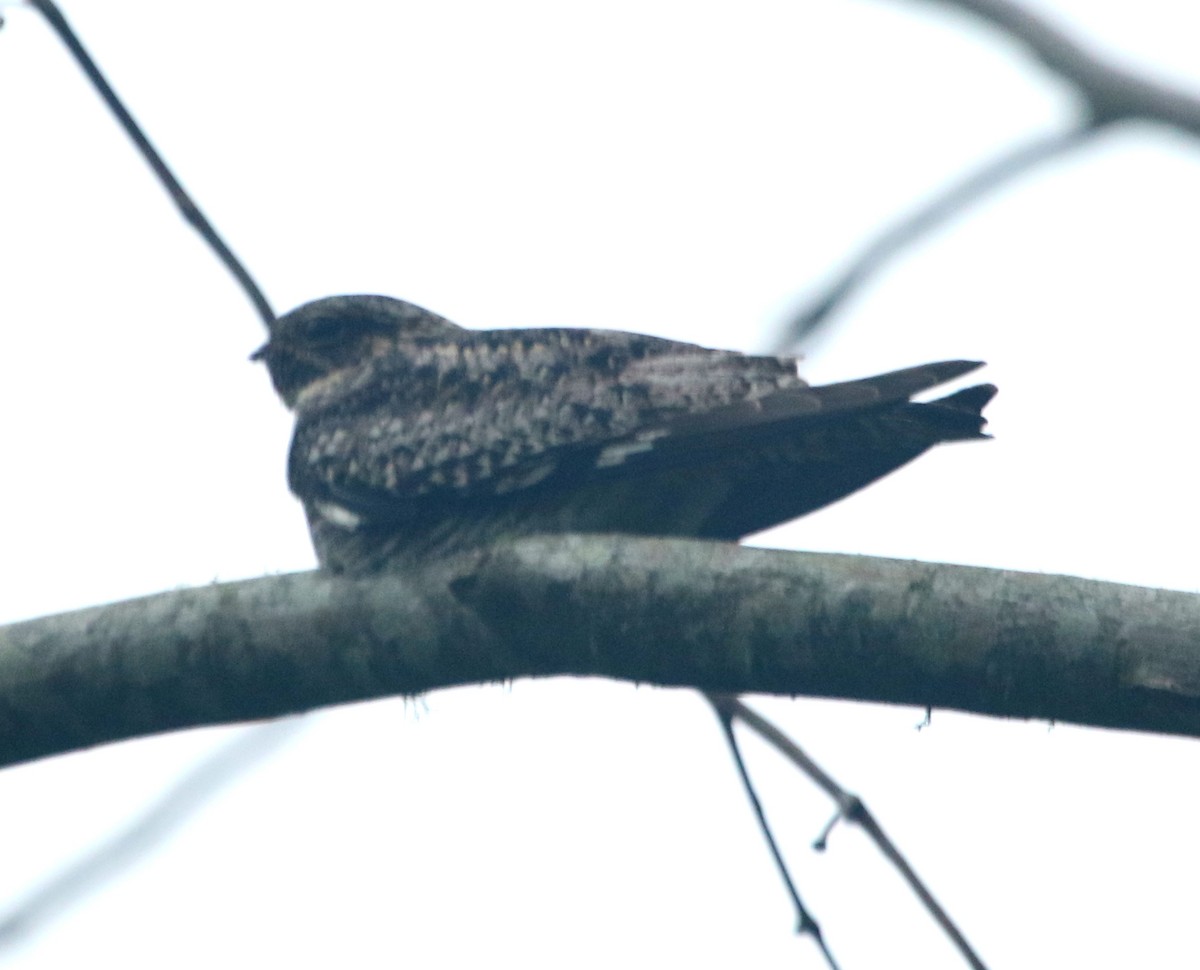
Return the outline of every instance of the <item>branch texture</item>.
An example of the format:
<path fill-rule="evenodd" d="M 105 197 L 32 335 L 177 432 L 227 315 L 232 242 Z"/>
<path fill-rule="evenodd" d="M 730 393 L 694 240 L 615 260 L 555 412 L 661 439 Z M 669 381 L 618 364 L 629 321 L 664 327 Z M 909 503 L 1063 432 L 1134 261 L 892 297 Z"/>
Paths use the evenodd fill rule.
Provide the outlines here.
<path fill-rule="evenodd" d="M 799 694 L 958 709 L 988 714 L 1200 736 L 1200 596 L 1054 576 L 863 557 L 756 550 L 720 543 L 603 536 L 559 536 L 524 540 L 429 564 L 422 569 L 354 581 L 308 572 L 178 591 L 0 627 L 0 766 L 107 742 L 180 728 L 271 717 L 344 702 L 529 676 L 599 676 L 721 693 Z"/>

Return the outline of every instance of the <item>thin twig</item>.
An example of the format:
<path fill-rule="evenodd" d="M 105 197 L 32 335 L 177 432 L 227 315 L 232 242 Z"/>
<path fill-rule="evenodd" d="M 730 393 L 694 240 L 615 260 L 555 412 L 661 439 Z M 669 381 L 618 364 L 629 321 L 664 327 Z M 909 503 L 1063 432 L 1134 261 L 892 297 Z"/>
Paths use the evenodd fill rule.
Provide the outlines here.
<path fill-rule="evenodd" d="M 70 904 L 126 869 L 139 858 L 144 856 L 187 822 L 210 800 L 241 774 L 276 751 L 309 722 L 304 717 L 292 717 L 254 726 L 240 732 L 187 772 L 136 819 L 101 845 L 77 859 L 29 893 L 0 919 L 0 948 L 13 945 Z"/>
<path fill-rule="evenodd" d="M 837 970 L 837 965 L 826 943 L 819 924 L 806 908 L 800 897 L 766 819 L 761 803 L 751 781 L 732 727 L 732 715 L 723 708 L 721 696 L 705 694 L 719 720 L 742 784 L 763 835 L 793 904 L 797 915 L 796 933 L 813 937 L 831 970 Z"/>
<path fill-rule="evenodd" d="M 1041 136 L 1012 148 L 936 196 L 879 235 L 860 252 L 838 278 L 826 287 L 824 293 L 786 324 L 775 346 L 780 350 L 786 350 L 813 332 L 888 262 L 914 241 L 960 213 L 973 203 L 1041 163 L 1077 147 L 1098 131 L 1100 126 L 1091 119 L 1072 129 Z"/>
<path fill-rule="evenodd" d="M 858 797 L 844 790 L 791 740 L 772 724 L 733 695 L 716 695 L 709 699 L 723 716 L 740 720 L 807 774 L 836 803 L 841 819 L 860 825 L 902 876 L 936 922 L 950 938 L 966 961 L 976 970 L 986 970 L 985 966 L 947 914 L 925 886 Z"/>
<path fill-rule="evenodd" d="M 269 328 L 275 318 L 274 312 L 252 277 L 219 235 L 181 185 L 122 103 L 59 10 L 53 0 L 28 0 L 44 17 L 68 49 L 172 198 L 184 217 L 200 234 L 235 278 Z"/>

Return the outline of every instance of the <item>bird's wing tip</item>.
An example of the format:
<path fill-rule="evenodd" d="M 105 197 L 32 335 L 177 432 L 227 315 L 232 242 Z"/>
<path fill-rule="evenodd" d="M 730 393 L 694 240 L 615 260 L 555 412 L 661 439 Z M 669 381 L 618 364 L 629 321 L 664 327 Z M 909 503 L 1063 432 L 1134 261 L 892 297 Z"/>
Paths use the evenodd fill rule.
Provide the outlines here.
<path fill-rule="evenodd" d="M 991 384 L 980 384 L 958 391 L 932 402 L 940 406 L 953 408 L 978 413 L 991 401 L 998 392 L 998 388 Z"/>
<path fill-rule="evenodd" d="M 938 382 L 947 381 L 979 369 L 985 366 L 985 362 L 977 360 L 949 360 L 927 365 L 928 369 L 934 370 L 939 378 Z"/>

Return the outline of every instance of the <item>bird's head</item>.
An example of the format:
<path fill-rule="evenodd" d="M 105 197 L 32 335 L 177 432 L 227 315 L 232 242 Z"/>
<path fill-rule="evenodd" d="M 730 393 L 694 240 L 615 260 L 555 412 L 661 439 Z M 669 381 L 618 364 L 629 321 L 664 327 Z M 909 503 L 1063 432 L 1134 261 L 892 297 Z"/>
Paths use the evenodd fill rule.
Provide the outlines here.
<path fill-rule="evenodd" d="M 446 336 L 460 329 L 449 321 L 416 305 L 389 297 L 373 295 L 352 295 L 325 298 L 305 304 L 277 319 L 272 326 L 269 341 L 254 353 L 250 359 L 265 361 L 275 388 L 286 404 L 292 407 L 303 390 L 312 383 L 337 371 L 363 362 L 404 340 Z"/>

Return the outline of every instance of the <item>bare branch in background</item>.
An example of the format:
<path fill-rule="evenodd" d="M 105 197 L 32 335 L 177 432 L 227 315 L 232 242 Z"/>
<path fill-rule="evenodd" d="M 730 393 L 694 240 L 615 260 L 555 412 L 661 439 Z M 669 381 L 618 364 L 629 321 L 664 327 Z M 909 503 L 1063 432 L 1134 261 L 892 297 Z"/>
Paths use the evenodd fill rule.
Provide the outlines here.
<path fill-rule="evenodd" d="M 1040 63 L 1072 87 L 1083 103 L 1082 119 L 1074 129 L 1046 136 L 1013 148 L 943 192 L 882 233 L 849 261 L 847 267 L 797 314 L 784 323 L 773 345 L 780 351 L 791 348 L 818 329 L 893 258 L 906 247 L 1005 184 L 1079 145 L 1105 126 L 1123 120 L 1142 120 L 1164 124 L 1194 136 L 1200 136 L 1200 98 L 1170 85 L 1145 78 L 1091 51 L 1045 18 L 1007 0 L 929 0 L 976 15 L 1024 45 Z"/>
<path fill-rule="evenodd" d="M 835 820 L 841 819 L 860 825 L 888 860 L 892 863 L 932 917 L 947 935 L 969 965 L 977 970 L 987 970 L 964 936 L 859 798 L 847 792 L 797 745 L 775 726 L 735 696 L 710 696 L 710 700 L 723 718 L 739 720 L 778 750 L 830 796 L 839 809 Z M 828 829 L 814 847 L 824 851 Z"/>
<path fill-rule="evenodd" d="M 192 768 L 150 806 L 114 836 L 69 864 L 64 869 L 27 894 L 0 919 L 0 949 L 14 945 L 71 905 L 96 890 L 172 836 L 236 778 L 275 753 L 309 722 L 299 718 L 291 718 L 244 730 Z"/>
<path fill-rule="evenodd" d="M 1080 145 L 1099 129 L 1094 125 L 1087 124 L 1066 132 L 1057 132 L 1017 146 L 949 188 L 877 236 L 853 260 L 847 269 L 798 315 L 788 322 L 782 334 L 774 343 L 779 352 L 786 351 L 811 334 L 886 264 L 912 243 L 958 215 L 980 199 L 1035 167 Z"/>
<path fill-rule="evenodd" d="M 929 0 L 943 5 L 963 10 L 984 20 L 1023 45 L 1048 69 L 1072 86 L 1086 103 L 1089 112 L 1099 122 L 1135 119 L 1161 123 L 1195 136 L 1200 136 L 1200 97 L 1165 83 L 1149 79 L 1091 51 L 1046 18 L 1010 0 Z"/>

